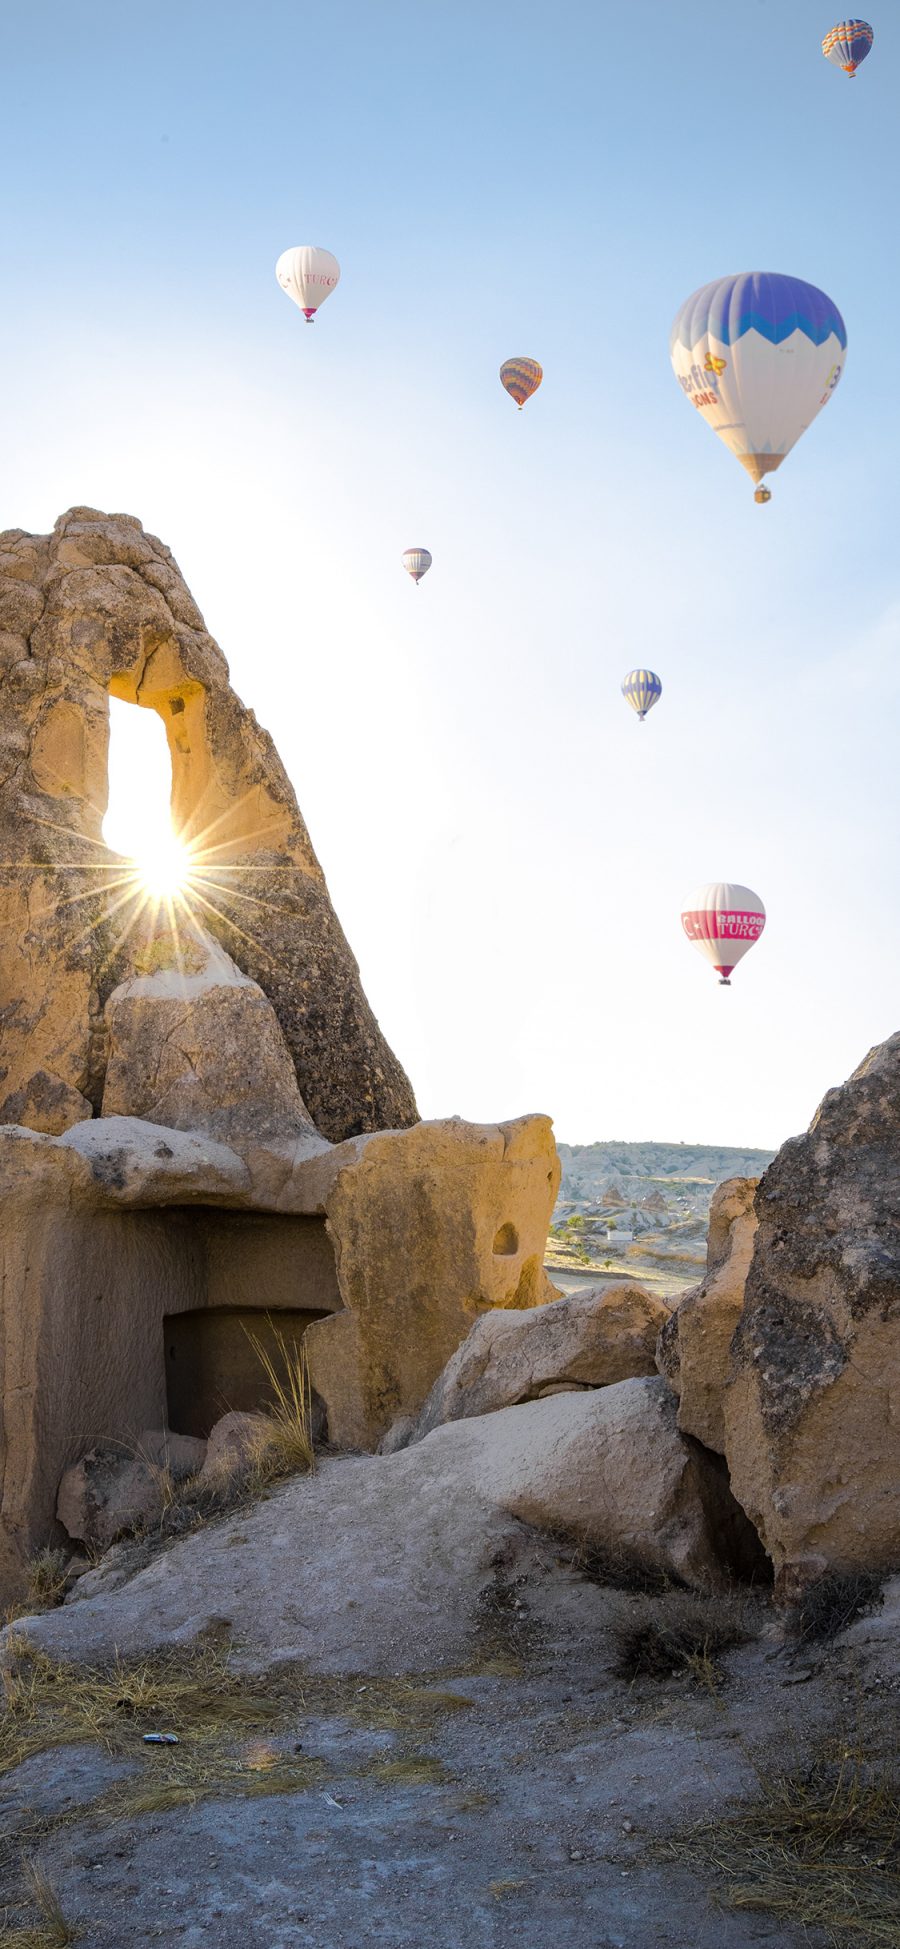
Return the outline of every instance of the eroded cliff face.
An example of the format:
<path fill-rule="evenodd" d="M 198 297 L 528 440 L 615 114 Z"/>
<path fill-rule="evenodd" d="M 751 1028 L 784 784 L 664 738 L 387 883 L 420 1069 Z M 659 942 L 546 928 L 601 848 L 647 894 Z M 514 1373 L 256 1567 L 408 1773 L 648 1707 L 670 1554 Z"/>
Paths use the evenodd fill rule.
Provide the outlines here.
<path fill-rule="evenodd" d="M 139 891 L 100 835 L 107 801 L 108 695 L 157 710 L 165 726 L 172 762 L 174 827 L 193 850 L 198 916 L 242 972 L 269 996 L 294 1066 L 301 1096 L 318 1130 L 332 1142 L 365 1131 L 409 1126 L 418 1117 L 411 1086 L 372 1015 L 293 791 L 271 739 L 230 687 L 225 659 L 210 635 L 168 548 L 131 517 L 76 507 L 60 518 L 49 537 L 13 530 L 0 534 L 0 1118 L 55 1135 L 102 1108 L 108 1057 L 105 1001 L 121 981 L 147 972 L 147 929 L 138 917 Z"/>

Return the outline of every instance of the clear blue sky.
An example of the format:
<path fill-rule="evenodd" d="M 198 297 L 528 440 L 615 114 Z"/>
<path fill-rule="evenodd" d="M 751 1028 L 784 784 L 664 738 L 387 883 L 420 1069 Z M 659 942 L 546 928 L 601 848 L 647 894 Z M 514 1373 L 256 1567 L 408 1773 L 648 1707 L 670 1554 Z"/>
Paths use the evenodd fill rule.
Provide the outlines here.
<path fill-rule="evenodd" d="M 849 82 L 818 51 L 832 16 L 810 0 L 733 0 L 692 20 L 674 0 L 600 0 L 559 12 L 529 4 L 156 4 L 153 9 L 45 4 L 11 11 L 4 25 L 2 404 L 0 523 L 42 530 L 75 501 L 134 512 L 172 545 L 244 696 L 277 737 L 377 1013 L 413 1077 L 424 1113 L 494 1118 L 546 1108 L 563 1138 L 649 1137 L 773 1144 L 806 1123 L 821 1093 L 897 1024 L 900 575 L 897 566 L 898 383 L 896 365 L 899 18 L 885 7 L 866 68 Z M 683 298 L 712 276 L 748 269 L 784 270 L 823 286 L 844 312 L 850 347 L 840 391 L 773 480 L 772 506 L 757 510 L 743 471 L 685 403 L 667 362 L 668 325 Z M 679 906 L 695 882 L 743 880 L 764 896 L 769 927 L 726 993 L 680 935 Z M 294 242 L 321 242 L 340 258 L 343 280 L 311 331 L 275 285 L 274 258 Z M 498 385 L 499 361 L 516 352 L 542 360 L 545 386 L 520 417 Z M 664 699 L 642 729 L 619 697 L 621 675 L 645 661 L 662 674 Z M 417 593 L 398 565 L 411 541 L 431 547 L 436 565 Z"/>

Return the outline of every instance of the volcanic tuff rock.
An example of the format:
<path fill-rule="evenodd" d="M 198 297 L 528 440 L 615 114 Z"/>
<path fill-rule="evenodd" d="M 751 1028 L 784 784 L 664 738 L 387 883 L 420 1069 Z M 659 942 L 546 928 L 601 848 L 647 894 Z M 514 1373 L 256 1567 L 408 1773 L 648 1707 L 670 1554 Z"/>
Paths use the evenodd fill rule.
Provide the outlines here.
<path fill-rule="evenodd" d="M 556 1295 L 542 1266 L 547 1227 L 560 1176 L 549 1120 L 534 1115 L 497 1126 L 479 1126 L 457 1119 L 367 1138 L 355 1167 L 340 1174 L 328 1202 L 329 1229 L 338 1242 L 338 1274 L 347 1309 L 312 1324 L 306 1336 L 311 1383 L 325 1407 L 330 1442 L 341 1448 L 374 1448 L 397 1417 L 418 1414 L 435 1380 L 479 1313 L 495 1308 L 531 1308 Z"/>
<path fill-rule="evenodd" d="M 753 1201 L 759 1180 L 735 1177 L 717 1187 L 711 1203 L 706 1276 L 697 1288 L 685 1294 L 661 1331 L 657 1348 L 657 1365 L 679 1398 L 678 1425 L 682 1432 L 695 1436 L 709 1448 L 725 1453 L 723 1398 L 728 1373 L 731 1342 L 741 1316 L 745 1288 L 757 1227 Z"/>
<path fill-rule="evenodd" d="M 5 1453 L 0 1502 L 0 1602 L 17 1591 L 24 1559 L 51 1540 L 59 1477 L 93 1445 L 111 1442 L 132 1452 L 142 1430 L 168 1422 L 180 1433 L 205 1437 L 226 1408 L 263 1406 L 270 1393 L 248 1333 L 266 1339 L 267 1321 L 295 1342 L 307 1335 L 312 1377 L 335 1444 L 371 1447 L 400 1411 L 416 1412 L 477 1313 L 494 1305 L 528 1306 L 551 1294 L 541 1262 L 559 1171 L 548 1118 L 532 1117 L 501 1126 L 439 1123 L 356 1137 L 337 1147 L 298 1140 L 243 1155 L 210 1137 L 122 1116 L 80 1122 L 60 1137 L 0 1127 L 0 1409 Z"/>
<path fill-rule="evenodd" d="M 178 950 L 181 963 L 133 977 L 113 990 L 105 1009 L 109 1051 L 102 1105 L 102 1116 L 133 1116 L 176 1129 L 203 1130 L 226 1143 L 250 1142 L 254 1147 L 282 1137 L 314 1138 L 314 1127 L 299 1092 L 295 1072 L 273 1008 L 257 984 L 245 977 L 215 941 L 198 928 Z M 184 966 L 186 951 L 193 950 L 193 960 Z"/>
<path fill-rule="evenodd" d="M 900 1567 L 900 1039 L 900 1034 L 872 1050 L 845 1085 L 827 1093 L 806 1135 L 787 1142 L 761 1180 L 755 1199 L 759 1225 L 745 1293 L 743 1313 L 732 1345 L 732 1373 L 724 1401 L 726 1452 L 735 1494 L 756 1525 L 786 1587 L 826 1567 L 859 1566 L 888 1569 Z"/>
<path fill-rule="evenodd" d="M 173 770 L 173 819 L 180 836 L 194 847 L 205 922 L 244 973 L 268 995 L 290 1053 L 301 1095 L 318 1130 L 333 1142 L 365 1130 L 407 1126 L 417 1118 L 411 1087 L 372 1016 L 291 787 L 271 739 L 232 691 L 224 658 L 208 632 L 168 548 L 129 516 L 76 507 L 60 518 L 50 537 L 9 530 L 0 535 L 0 1000 L 4 1013 L 0 1122 L 17 1120 L 54 1134 L 101 1105 L 108 1058 L 104 1003 L 118 983 L 141 970 L 133 958 L 142 934 L 133 924 L 141 890 L 125 885 L 123 862 L 102 843 L 101 824 L 107 801 L 108 696 L 156 710 L 165 724 Z"/>
<path fill-rule="evenodd" d="M 418 1440 L 442 1423 L 480 1415 L 531 1400 L 563 1385 L 600 1387 L 655 1373 L 654 1351 L 659 1330 L 669 1315 L 665 1306 L 636 1283 L 599 1291 L 587 1291 L 560 1297 L 547 1306 L 523 1313 L 513 1310 L 489 1313 L 477 1321 L 432 1388 L 412 1438 Z"/>

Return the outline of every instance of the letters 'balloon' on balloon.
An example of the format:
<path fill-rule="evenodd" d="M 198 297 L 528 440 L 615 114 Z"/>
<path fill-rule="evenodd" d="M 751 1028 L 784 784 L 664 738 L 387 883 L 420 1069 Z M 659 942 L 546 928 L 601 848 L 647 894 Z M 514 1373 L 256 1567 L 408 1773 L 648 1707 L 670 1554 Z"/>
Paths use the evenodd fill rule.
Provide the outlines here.
<path fill-rule="evenodd" d="M 543 376 L 542 368 L 538 362 L 529 358 L 519 357 L 507 360 L 501 365 L 500 372 L 501 383 L 517 404 L 520 410 L 541 384 Z"/>
<path fill-rule="evenodd" d="M 402 564 L 417 585 L 421 579 L 428 571 L 432 565 L 432 554 L 425 548 L 412 548 L 405 551 L 402 557 Z"/>
<path fill-rule="evenodd" d="M 302 310 L 308 323 L 312 323 L 317 310 L 336 287 L 341 275 L 338 262 L 330 252 L 320 247 L 308 246 L 297 246 L 284 251 L 275 265 L 276 277 L 282 288 Z"/>
<path fill-rule="evenodd" d="M 840 312 L 826 293 L 799 279 L 775 273 L 749 273 L 718 279 L 695 292 L 678 311 L 669 337 L 672 366 L 685 395 L 744 467 L 755 484 L 777 468 L 836 389 L 846 356 L 847 334 Z"/>
<path fill-rule="evenodd" d="M 861 63 L 867 58 L 874 40 L 873 28 L 862 19 L 849 19 L 837 23 L 822 40 L 822 52 L 831 63 L 841 68 L 852 77 Z"/>
<path fill-rule="evenodd" d="M 655 672 L 645 669 L 634 669 L 628 673 L 621 686 L 623 696 L 637 713 L 640 721 L 644 720 L 649 710 L 655 705 L 662 693 L 662 684 Z"/>
<path fill-rule="evenodd" d="M 760 937 L 765 925 L 765 910 L 760 897 L 746 887 L 730 883 L 709 883 L 697 889 L 685 904 L 681 917 L 684 933 L 719 973 L 721 985 L 730 985 L 729 978 L 733 969 Z"/>

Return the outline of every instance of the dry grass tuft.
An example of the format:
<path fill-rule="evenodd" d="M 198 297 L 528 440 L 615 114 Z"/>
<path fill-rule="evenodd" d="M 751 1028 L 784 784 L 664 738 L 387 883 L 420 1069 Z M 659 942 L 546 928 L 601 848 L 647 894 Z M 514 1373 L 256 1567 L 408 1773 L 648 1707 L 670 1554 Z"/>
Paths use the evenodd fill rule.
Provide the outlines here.
<path fill-rule="evenodd" d="M 59 1548 L 47 1547 L 35 1553 L 26 1565 L 27 1587 L 27 1598 L 36 1610 L 50 1609 L 60 1605 L 66 1592 L 70 1553 Z"/>
<path fill-rule="evenodd" d="M 802 1649 L 812 1643 L 829 1643 L 851 1625 L 857 1618 L 880 1604 L 883 1597 L 883 1579 L 876 1573 L 864 1570 L 830 1571 L 809 1585 L 789 1614 L 788 1627 L 796 1649 Z"/>
<path fill-rule="evenodd" d="M 725 1819 L 707 1822 L 653 1849 L 657 1857 L 675 1859 L 713 1876 L 720 1901 L 733 1909 L 762 1910 L 808 1929 L 820 1929 L 833 1949 L 900 1949 L 900 1781 L 858 1749 L 843 1749 L 836 1759 L 820 1758 L 807 1769 L 762 1779 L 759 1800 Z"/>
<path fill-rule="evenodd" d="M 23 1864 L 23 1872 L 26 1885 L 26 1897 L 37 1910 L 40 1920 L 37 1926 L 9 1927 L 0 1922 L 0 1941 L 5 1949 L 65 1949 L 74 1942 L 80 1932 L 67 1922 L 49 1878 L 37 1862 L 28 1858 Z"/>
<path fill-rule="evenodd" d="M 368 1769 L 368 1777 L 384 1785 L 401 1787 L 406 1786 L 433 1785 L 445 1783 L 450 1777 L 440 1759 L 426 1754 L 411 1752 L 395 1757 L 377 1761 Z"/>
<path fill-rule="evenodd" d="M 68 1586 L 69 1554 L 60 1548 L 45 1547 L 33 1555 L 25 1565 L 26 1584 L 24 1598 L 6 1607 L 2 1619 L 3 1626 L 15 1623 L 18 1619 L 57 1607 L 62 1603 Z"/>
<path fill-rule="evenodd" d="M 265 1741 L 277 1726 L 295 1725 L 305 1703 L 295 1666 L 285 1666 L 274 1676 L 258 1678 L 232 1671 L 226 1649 L 208 1641 L 139 1659 L 117 1659 L 106 1666 L 60 1664 L 20 1635 L 9 1640 L 0 1674 L 5 1710 L 0 1719 L 0 1775 L 10 1771 L 33 1753 L 74 1744 L 93 1744 L 115 1756 L 135 1760 L 137 1777 L 112 1790 L 119 1800 L 142 1804 L 143 1791 L 164 1789 L 166 1805 L 229 1789 L 238 1781 L 238 1791 L 262 1791 L 258 1781 L 283 1776 L 286 1769 L 297 1784 L 306 1783 L 308 1761 L 300 1768 L 278 1753 L 270 1772 L 262 1772 L 235 1744 L 254 1735 Z M 144 1733 L 177 1733 L 178 1746 L 144 1746 Z"/>
<path fill-rule="evenodd" d="M 312 1404 L 307 1355 L 303 1346 L 286 1340 L 269 1319 L 277 1352 L 276 1358 L 251 1331 L 245 1328 L 249 1342 L 265 1374 L 271 1390 L 272 1400 L 260 1414 L 258 1441 L 251 1453 L 249 1474 L 259 1487 L 289 1475 L 312 1472 L 315 1467 L 315 1454 L 312 1436 Z"/>
<path fill-rule="evenodd" d="M 630 1685 L 641 1679 L 662 1680 L 686 1676 L 715 1695 L 726 1677 L 720 1662 L 721 1653 L 747 1642 L 752 1633 L 745 1603 L 727 1598 L 693 1599 L 672 1592 L 666 1600 L 643 1606 L 639 1614 L 622 1620 L 613 1632 L 616 1653 L 613 1671 Z"/>

